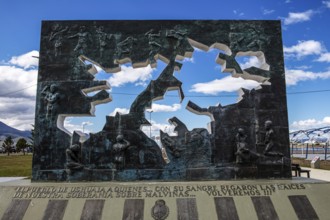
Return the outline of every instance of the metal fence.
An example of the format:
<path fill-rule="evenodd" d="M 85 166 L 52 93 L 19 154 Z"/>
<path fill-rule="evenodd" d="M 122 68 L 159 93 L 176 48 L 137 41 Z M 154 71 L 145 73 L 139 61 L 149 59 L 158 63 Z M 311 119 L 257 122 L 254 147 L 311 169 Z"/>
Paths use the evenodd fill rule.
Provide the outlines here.
<path fill-rule="evenodd" d="M 328 142 L 322 145 L 316 144 L 303 144 L 291 143 L 290 149 L 291 153 L 291 157 L 298 157 L 308 159 L 309 159 L 319 155 L 320 159 L 326 160 L 330 159 L 330 146 Z"/>

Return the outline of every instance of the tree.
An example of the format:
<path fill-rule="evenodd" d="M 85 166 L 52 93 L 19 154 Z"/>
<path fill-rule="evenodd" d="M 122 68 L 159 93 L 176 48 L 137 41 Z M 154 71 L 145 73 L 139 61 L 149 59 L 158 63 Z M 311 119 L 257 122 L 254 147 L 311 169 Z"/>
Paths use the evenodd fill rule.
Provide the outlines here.
<path fill-rule="evenodd" d="M 23 138 L 21 138 L 17 141 L 16 146 L 17 150 L 19 153 L 22 149 L 24 156 L 25 154 L 25 148 L 29 147 L 29 145 L 25 139 Z"/>
<path fill-rule="evenodd" d="M 11 136 L 8 136 L 4 141 L 2 145 L 5 149 L 6 150 L 8 157 L 10 153 L 14 144 L 14 143 Z"/>

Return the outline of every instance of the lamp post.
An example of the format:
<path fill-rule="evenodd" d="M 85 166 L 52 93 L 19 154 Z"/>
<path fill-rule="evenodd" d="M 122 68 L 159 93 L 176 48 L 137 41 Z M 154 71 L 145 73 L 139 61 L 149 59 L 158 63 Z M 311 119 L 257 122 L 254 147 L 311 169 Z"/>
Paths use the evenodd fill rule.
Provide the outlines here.
<path fill-rule="evenodd" d="M 83 123 L 82 126 L 83 134 L 84 132 L 84 130 L 86 123 Z"/>
<path fill-rule="evenodd" d="M 84 132 L 85 126 L 92 125 L 88 122 L 83 122 L 82 125 L 82 130 L 84 134 Z"/>

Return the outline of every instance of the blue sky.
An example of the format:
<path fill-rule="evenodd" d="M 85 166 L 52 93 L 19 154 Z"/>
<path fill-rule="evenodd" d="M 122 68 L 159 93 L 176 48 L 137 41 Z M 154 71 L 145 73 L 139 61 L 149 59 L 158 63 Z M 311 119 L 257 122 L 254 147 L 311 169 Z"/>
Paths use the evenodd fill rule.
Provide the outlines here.
<path fill-rule="evenodd" d="M 277 0 L 261 0 L 239 1 L 233 0 L 175 1 L 171 0 L 161 2 L 146 0 L 137 1 L 133 0 L 114 1 L 110 0 L 87 1 L 83 0 L 35 1 L 0 0 L 0 120 L 20 130 L 29 129 L 34 122 L 35 95 L 38 64 L 38 60 L 31 56 L 38 56 L 40 40 L 41 20 L 112 20 L 135 19 L 139 20 L 152 19 L 214 19 L 281 20 L 286 72 L 288 100 L 289 126 L 291 130 L 304 129 L 315 127 L 330 126 L 330 88 L 330 30 L 329 26 L 330 16 L 330 1 L 315 0 L 311 1 Z M 159 134 L 159 128 L 170 132 L 172 128 L 167 122 L 168 118 L 176 116 L 191 128 L 198 127 L 205 127 L 210 120 L 208 117 L 195 115 L 184 108 L 189 100 L 195 102 L 204 107 L 220 103 L 224 105 L 237 102 L 237 89 L 241 86 L 249 88 L 255 87 L 257 83 L 235 78 L 233 83 L 229 73 L 221 73 L 221 67 L 214 62 L 219 51 L 213 50 L 206 52 L 195 50 L 192 58 L 182 61 L 183 66 L 180 72 L 175 73 L 176 77 L 184 83 L 183 88 L 187 96 L 181 104 L 176 91 L 168 92 L 163 100 L 153 103 L 153 113 L 146 113 L 146 117 L 151 119 L 153 125 L 151 129 L 153 135 Z M 113 102 L 96 106 L 96 117 L 72 118 L 67 119 L 65 125 L 68 130 L 83 129 L 87 132 L 96 132 L 101 130 L 105 122 L 105 116 L 111 114 L 118 108 L 123 113 L 128 109 L 138 93 L 142 91 L 151 79 L 155 79 L 166 65 L 159 60 L 156 68 L 132 69 L 129 64 L 122 66 L 122 71 L 115 74 L 107 74 L 101 71 L 96 75 L 97 79 L 109 81 L 112 87 Z M 246 66 L 258 65 L 257 59 L 253 57 L 239 57 L 240 64 Z M 150 132 L 149 127 L 144 129 L 146 133 Z"/>

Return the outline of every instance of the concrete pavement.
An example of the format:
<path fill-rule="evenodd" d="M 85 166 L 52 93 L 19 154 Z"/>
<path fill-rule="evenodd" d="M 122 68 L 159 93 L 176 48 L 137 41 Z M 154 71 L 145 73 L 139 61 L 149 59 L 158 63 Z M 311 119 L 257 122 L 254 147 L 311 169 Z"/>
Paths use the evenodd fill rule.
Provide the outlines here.
<path fill-rule="evenodd" d="M 0 183 L 5 182 L 15 181 L 18 180 L 24 179 L 27 177 L 0 177 Z"/>
<path fill-rule="evenodd" d="M 310 178 L 313 179 L 321 180 L 330 182 L 330 170 L 316 169 L 304 167 L 301 168 L 303 169 L 310 170 Z M 301 177 L 302 178 L 307 178 L 307 174 L 302 172 Z M 300 178 L 298 177 L 293 177 L 293 179 L 296 178 Z"/>

